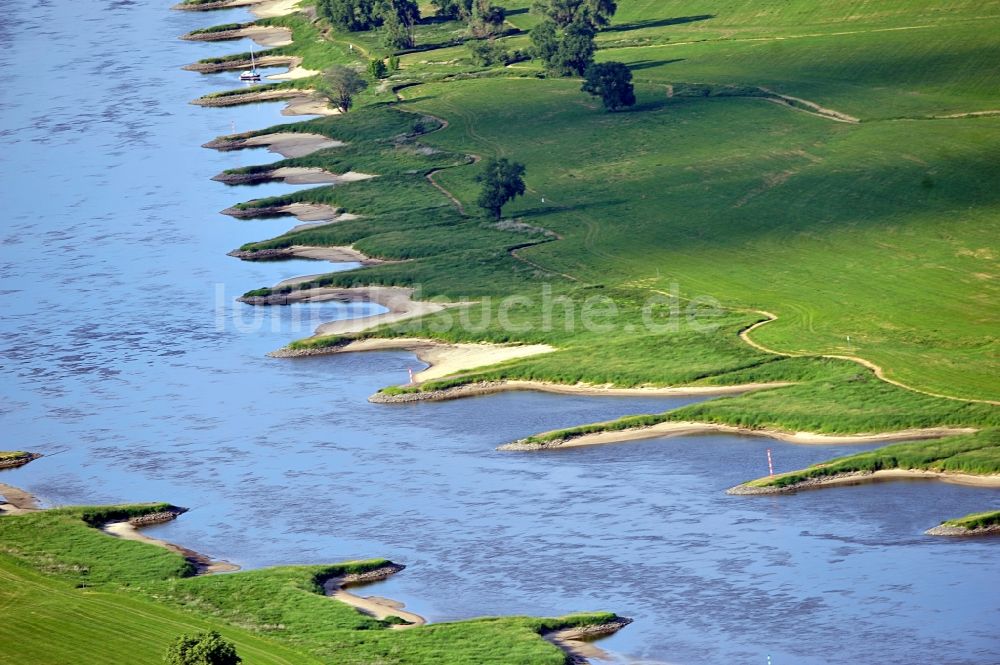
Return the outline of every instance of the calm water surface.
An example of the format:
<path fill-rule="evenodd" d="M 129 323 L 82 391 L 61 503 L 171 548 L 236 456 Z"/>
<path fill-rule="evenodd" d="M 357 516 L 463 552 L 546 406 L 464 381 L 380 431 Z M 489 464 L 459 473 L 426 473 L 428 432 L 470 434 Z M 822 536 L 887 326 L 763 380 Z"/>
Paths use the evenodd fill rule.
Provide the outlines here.
<path fill-rule="evenodd" d="M 217 153 L 198 146 L 217 135 L 281 122 L 281 104 L 207 110 L 186 103 L 198 95 L 235 84 L 235 72 L 208 76 L 178 70 L 185 62 L 246 48 L 246 44 L 181 43 L 175 37 L 198 26 L 246 19 L 245 11 L 206 14 L 169 12 L 166 3 L 10 0 L 0 18 L 0 60 L 6 80 L 0 95 L 3 225 L 0 241 L 1 448 L 37 449 L 48 457 L 0 479 L 33 491 L 49 504 L 167 500 L 193 509 L 155 534 L 248 567 L 384 556 L 410 565 L 406 572 L 376 589 L 437 622 L 488 614 L 554 614 L 605 608 L 638 618 L 635 624 L 602 644 L 621 662 L 680 663 L 812 663 L 998 663 L 999 575 L 996 541 L 937 540 L 920 535 L 940 517 L 960 515 L 998 503 L 998 491 L 924 483 L 855 487 L 776 498 L 727 498 L 723 489 L 765 471 L 765 448 L 772 447 L 780 469 L 797 467 L 848 451 L 842 447 L 806 447 L 731 436 L 688 437 L 533 455 L 500 454 L 495 446 L 539 430 L 678 406 L 690 400 L 591 398 L 520 393 L 438 404 L 380 407 L 364 401 L 378 387 L 405 381 L 407 368 L 420 366 L 408 353 L 385 353 L 280 361 L 263 354 L 309 332 L 316 321 L 371 314 L 376 306 L 330 304 L 253 311 L 231 302 L 243 291 L 295 275 L 354 267 L 301 261 L 252 265 L 224 256 L 230 248 L 289 229 L 295 220 L 237 221 L 216 213 L 237 201 L 292 190 L 283 184 L 231 189 L 208 179 L 222 169 L 274 159 L 268 152 Z"/>

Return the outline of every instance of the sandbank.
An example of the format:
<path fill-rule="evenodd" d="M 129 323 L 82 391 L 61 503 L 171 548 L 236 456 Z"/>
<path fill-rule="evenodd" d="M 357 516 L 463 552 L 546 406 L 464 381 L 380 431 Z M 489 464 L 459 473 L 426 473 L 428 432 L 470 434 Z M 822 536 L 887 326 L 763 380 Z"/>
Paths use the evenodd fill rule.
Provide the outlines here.
<path fill-rule="evenodd" d="M 0 514 L 9 515 L 18 515 L 36 511 L 40 509 L 39 503 L 36 497 L 29 493 L 16 487 L 2 483 L 0 483 L 0 494 L 3 498 L 5 502 L 0 502 Z"/>
<path fill-rule="evenodd" d="M 404 350 L 414 352 L 417 358 L 431 366 L 413 375 L 415 379 L 420 382 L 441 378 L 460 372 L 493 365 L 507 361 L 555 351 L 554 347 L 542 344 L 528 345 L 507 345 L 480 343 L 447 343 L 421 338 L 370 338 L 353 341 L 343 346 L 334 348 L 331 352 L 340 353 L 394 350 Z"/>
<path fill-rule="evenodd" d="M 972 433 L 977 430 L 970 428 L 934 428 L 912 429 L 893 432 L 849 435 L 828 435 L 805 432 L 790 432 L 772 429 L 752 429 L 722 424 L 681 421 L 669 421 L 646 427 L 591 433 L 565 440 L 537 443 L 524 440 L 501 446 L 500 450 L 535 450 L 560 448 L 571 448 L 664 437 L 712 433 L 721 433 L 760 436 L 802 445 L 860 444 L 905 441 L 940 438 L 951 435 Z"/>
<path fill-rule="evenodd" d="M 304 156 L 323 149 L 346 146 L 346 143 L 317 134 L 290 132 L 280 132 L 278 133 L 254 136 L 240 140 L 230 149 L 265 147 L 271 152 L 279 154 L 286 158 L 295 158 Z"/>
<path fill-rule="evenodd" d="M 329 579 L 322 584 L 326 595 L 353 607 L 366 614 L 378 619 L 383 620 L 391 616 L 399 617 L 408 623 L 394 625 L 393 629 L 405 629 L 427 624 L 426 619 L 414 613 L 406 611 L 404 604 L 390 599 L 374 596 L 362 597 L 349 592 L 344 588 L 349 586 L 377 582 L 403 569 L 401 565 L 391 564 L 382 568 L 356 575 L 348 575 Z"/>
<path fill-rule="evenodd" d="M 769 495 L 790 493 L 806 489 L 816 489 L 825 487 L 858 485 L 867 483 L 897 480 L 935 480 L 955 484 L 980 487 L 1000 487 L 1000 474 L 984 475 L 913 469 L 886 469 L 873 472 L 851 472 L 823 477 L 809 478 L 797 483 L 780 487 L 774 486 L 757 486 L 743 483 L 726 491 L 729 495 Z"/>
<path fill-rule="evenodd" d="M 128 522 L 114 522 L 103 525 L 102 531 L 119 538 L 146 543 L 162 547 L 183 556 L 194 565 L 199 575 L 229 572 L 240 570 L 240 566 L 224 561 L 215 561 L 206 556 L 189 549 L 158 539 L 143 534 L 140 529 Z"/>

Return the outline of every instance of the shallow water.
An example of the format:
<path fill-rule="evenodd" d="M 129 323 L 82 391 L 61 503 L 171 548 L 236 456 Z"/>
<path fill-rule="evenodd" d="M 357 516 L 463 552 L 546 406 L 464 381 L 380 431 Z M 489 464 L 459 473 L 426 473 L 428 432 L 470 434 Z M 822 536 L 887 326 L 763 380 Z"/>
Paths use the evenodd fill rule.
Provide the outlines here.
<path fill-rule="evenodd" d="M 195 27 L 245 19 L 245 10 L 208 14 L 173 12 L 152 3 L 12 0 L 0 20 L 0 60 L 8 79 L 0 95 L 2 187 L 6 211 L 0 246 L 1 449 L 24 448 L 48 454 L 28 467 L 0 475 L 0 481 L 27 488 L 50 504 L 164 500 L 193 508 L 183 519 L 150 532 L 247 567 L 383 556 L 408 564 L 408 570 L 369 592 L 400 599 L 435 622 L 487 614 L 555 614 L 605 608 L 636 617 L 636 623 L 602 644 L 624 662 L 695 663 L 834 663 L 997 662 L 1000 566 L 994 541 L 940 540 L 920 535 L 938 520 L 997 504 L 1000 492 L 923 482 L 848 487 L 775 498 L 726 497 L 724 488 L 765 472 L 769 446 L 780 469 L 794 468 L 852 450 L 845 447 L 799 447 L 754 437 L 699 436 L 527 455 L 499 453 L 495 446 L 535 431 L 679 405 L 692 400 L 604 398 L 517 393 L 437 404 L 375 406 L 364 399 L 381 386 L 405 381 L 407 369 L 421 366 L 407 353 L 376 353 L 293 360 L 266 359 L 264 353 L 305 334 L 319 321 L 381 311 L 373 305 L 336 303 L 257 310 L 232 303 L 240 292 L 292 276 L 354 266 L 304 261 L 245 263 L 224 255 L 239 244 L 275 235 L 298 223 L 293 219 L 238 221 L 216 213 L 238 201 L 295 189 L 283 184 L 229 188 L 208 179 L 225 168 L 276 159 L 265 150 L 219 153 L 198 147 L 217 135 L 282 122 L 280 103 L 211 110 L 186 104 L 200 94 L 235 84 L 238 72 L 202 76 L 178 68 L 201 57 L 248 49 L 245 43 L 180 42 L 175 37 Z"/>

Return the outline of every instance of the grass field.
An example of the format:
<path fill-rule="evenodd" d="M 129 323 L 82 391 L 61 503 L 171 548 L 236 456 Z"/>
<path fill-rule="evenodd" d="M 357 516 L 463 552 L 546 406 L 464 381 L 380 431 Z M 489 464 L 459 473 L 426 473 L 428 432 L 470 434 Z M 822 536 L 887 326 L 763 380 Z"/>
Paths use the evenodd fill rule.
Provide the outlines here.
<path fill-rule="evenodd" d="M 416 27 L 417 51 L 401 54 L 402 67 L 385 86 L 373 82 L 350 115 L 282 126 L 280 130 L 318 132 L 350 144 L 279 164 L 378 174 L 370 180 L 240 204 L 242 209 L 318 201 L 361 217 L 248 244 L 244 250 L 306 245 L 345 245 L 396 262 L 325 276 L 303 286 L 400 285 L 418 287 L 418 297 L 481 301 L 476 305 L 365 333 L 382 336 L 422 335 L 452 341 L 545 342 L 560 350 L 426 384 L 424 390 L 495 378 L 620 385 L 719 385 L 786 380 L 794 385 L 551 434 L 555 438 L 681 419 L 821 433 L 879 432 L 942 425 L 982 427 L 978 434 L 889 446 L 759 482 L 783 483 L 853 471 L 899 468 L 1000 473 L 997 406 L 968 400 L 998 400 L 998 255 L 1000 112 L 1000 0 L 835 0 L 821 4 L 810 0 L 622 0 L 613 26 L 599 34 L 598 60 L 625 61 L 634 73 L 639 104 L 627 113 L 607 114 L 571 80 L 543 78 L 535 61 L 491 69 L 473 65 L 459 24 L 429 20 Z M 397 631 L 320 595 L 317 582 L 345 565 L 289 567 L 199 578 L 179 555 L 149 545 L 110 538 L 91 526 L 108 517 L 107 509 L 77 507 L 0 519 L 0 607 L 17 607 L 0 624 L 5 656 L 20 664 L 158 662 L 166 645 L 181 633 L 217 627 L 250 663 L 558 665 L 566 655 L 538 637 L 544 629 L 608 620 L 606 613 L 557 619 L 484 619 Z M 305 67 L 317 70 L 388 54 L 374 33 L 337 34 L 299 14 L 257 22 L 292 28 L 295 43 L 268 53 L 301 57 Z M 528 195 L 504 211 L 515 223 L 496 224 L 476 209 L 478 157 L 509 157 L 527 165 Z M 527 31 L 537 23 L 527 0 L 505 1 L 512 30 Z M 914 390 L 889 384 L 854 362 L 822 355 L 858 356 Z M 769 316 L 778 318 L 750 332 L 754 341 L 787 357 L 751 347 L 738 334 Z M 511 48 L 525 48 L 528 35 L 518 31 L 499 40 Z M 679 312 L 694 313 L 677 327 L 657 327 Z M 584 324 L 585 309 L 604 313 L 599 326 Z M 721 306 L 686 309 L 701 296 Z M 280 87 L 310 88 L 316 81 L 302 78 Z M 776 95 L 792 96 L 794 108 L 777 103 Z M 461 206 L 431 185 L 430 174 Z M 996 521 L 993 513 L 963 519 Z"/>
<path fill-rule="evenodd" d="M 755 341 L 785 353 L 856 355 L 882 366 L 887 376 L 921 390 L 959 397 L 996 399 L 996 222 L 995 153 L 1000 142 L 1000 117 L 891 121 L 882 118 L 921 117 L 988 110 L 1000 75 L 991 64 L 1000 45 L 989 27 L 1000 15 L 997 3 L 959 3 L 944 13 L 933 3 L 829 3 L 821 9 L 805 3 L 726 3 L 700 14 L 691 2 L 623 3 L 614 29 L 601 33 L 599 59 L 622 59 L 634 68 L 641 103 L 633 113 L 602 114 L 573 81 L 499 77 L 436 81 L 428 58 L 461 71 L 469 67 L 454 47 L 405 56 L 401 80 L 430 81 L 404 90 L 405 107 L 447 118 L 451 125 L 420 140 L 450 153 L 512 156 L 528 165 L 530 194 L 508 213 L 563 238 L 519 251 L 559 283 L 566 274 L 585 284 L 654 290 L 678 285 L 683 296 L 711 295 L 730 308 L 774 311 L 778 320 L 753 332 Z M 333 244 L 353 237 L 365 251 L 378 256 L 425 259 L 335 279 L 424 285 L 429 295 L 474 297 L 518 291 L 525 267 L 505 256 L 503 241 L 456 216 L 416 234 L 412 243 L 389 237 L 398 229 L 398 210 L 370 198 L 360 205 L 345 188 L 321 188 L 285 199 L 338 201 L 369 212 L 368 221 L 321 236 L 285 238 L 258 246 L 304 241 Z M 782 107 L 760 98 L 759 85 L 855 115 L 864 122 L 853 126 Z M 474 211 L 476 167 L 449 169 L 435 178 Z M 630 375 L 630 383 L 658 382 L 656 369 Z M 664 45 L 619 46 L 624 39 L 664 39 Z M 394 182 L 364 183 L 393 199 Z M 344 167 L 345 161 L 329 151 L 330 167 Z M 465 242 L 472 254 L 456 256 Z M 324 128 L 336 136 L 335 121 Z"/>
<path fill-rule="evenodd" d="M 17 612 L 6 612 L 0 625 L 5 663 L 53 665 L 71 662 L 104 663 L 159 663 L 168 644 L 180 634 L 215 628 L 234 643 L 246 663 L 361 665 L 376 663 L 408 665 L 470 665 L 474 663 L 501 665 L 563 665 L 566 655 L 540 637 L 540 632 L 573 626 L 604 623 L 615 616 L 605 612 L 551 619 L 511 617 L 438 624 L 401 631 L 391 630 L 391 622 L 372 619 L 346 605 L 323 596 L 321 582 L 332 577 L 376 569 L 388 562 L 375 560 L 319 566 L 292 566 L 193 578 L 193 568 L 179 555 L 154 545 L 114 538 L 94 528 L 103 522 L 162 510 L 166 504 L 135 506 L 66 508 L 0 518 L 0 607 L 17 607 Z"/>

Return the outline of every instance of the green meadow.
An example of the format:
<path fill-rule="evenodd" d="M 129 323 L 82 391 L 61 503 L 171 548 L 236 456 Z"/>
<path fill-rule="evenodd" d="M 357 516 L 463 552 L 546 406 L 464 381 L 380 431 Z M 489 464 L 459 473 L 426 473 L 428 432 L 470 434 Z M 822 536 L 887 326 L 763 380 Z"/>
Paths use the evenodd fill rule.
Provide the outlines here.
<path fill-rule="evenodd" d="M 101 663 L 159 663 L 168 645 L 179 635 L 214 628 L 234 643 L 245 663 L 357 665 L 384 663 L 419 665 L 490 663 L 497 665 L 564 665 L 566 654 L 539 636 L 544 631 L 606 622 L 615 616 L 604 612 L 549 619 L 520 617 L 480 619 L 393 631 L 392 620 L 378 621 L 323 595 L 322 582 L 333 577 L 376 569 L 389 562 L 375 560 L 326 565 L 280 567 L 228 574 L 194 577 L 192 567 L 179 555 L 154 545 L 115 538 L 96 528 L 104 522 L 163 510 L 165 503 L 137 506 L 62 508 L 0 519 L 0 606 L 19 608 L 6 614 L 0 629 L 5 657 L 24 665 L 76 662 Z"/>
<path fill-rule="evenodd" d="M 937 426 L 980 427 L 976 434 L 888 446 L 756 483 L 788 483 L 845 472 L 898 468 L 1000 474 L 997 248 L 1000 213 L 1000 102 L 1000 0 L 830 0 L 621 0 L 614 22 L 598 34 L 597 61 L 624 61 L 633 72 L 639 104 L 626 112 L 607 114 L 573 79 L 546 77 L 536 61 L 484 68 L 473 63 L 461 23 L 429 20 L 414 27 L 417 48 L 398 53 L 402 67 L 383 82 L 372 81 L 351 113 L 260 130 L 314 132 L 349 143 L 303 157 L 235 170 L 250 173 L 287 165 L 372 173 L 374 179 L 235 204 L 243 211 L 302 202 L 325 203 L 359 217 L 251 243 L 240 249 L 349 245 L 389 263 L 322 276 L 297 287 L 391 285 L 415 287 L 418 298 L 474 303 L 366 332 L 359 336 L 426 336 L 448 341 L 551 344 L 557 351 L 462 373 L 406 390 L 436 390 L 478 381 L 518 379 L 624 386 L 723 386 L 767 382 L 793 384 L 535 437 L 539 441 L 683 420 L 845 435 Z M 0 622 L 0 636 L 14 663 L 157 662 L 176 636 L 214 627 L 235 644 L 246 663 L 560 665 L 568 656 L 539 636 L 546 630 L 608 621 L 603 613 L 551 619 L 491 618 L 398 630 L 323 596 L 320 582 L 334 575 L 377 567 L 384 561 L 277 568 L 198 578 L 178 554 L 146 544 L 115 539 L 94 528 L 102 522 L 163 507 L 66 508 L 0 519 L 0 606 L 18 606 Z M 304 67 L 318 70 L 390 55 L 375 32 L 342 34 L 303 13 L 256 22 L 292 28 L 295 43 L 260 53 L 300 57 Z M 483 159 L 506 156 L 527 166 L 527 193 L 496 222 L 476 207 Z M 527 0 L 499 2 L 510 11 L 501 46 L 524 50 L 537 20 Z M 315 78 L 216 93 L 313 88 Z M 344 339 L 296 341 L 294 348 L 336 345 Z M 739 334 L 771 317 L 778 317 L 748 333 L 766 351 L 747 344 Z M 897 387 L 849 358 L 877 364 Z M 978 525 L 996 523 L 992 513 L 962 518 Z M 265 283 L 251 295 L 273 294 Z M 239 53 L 205 62 L 243 59 Z"/>

